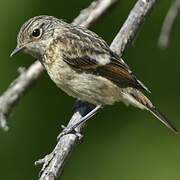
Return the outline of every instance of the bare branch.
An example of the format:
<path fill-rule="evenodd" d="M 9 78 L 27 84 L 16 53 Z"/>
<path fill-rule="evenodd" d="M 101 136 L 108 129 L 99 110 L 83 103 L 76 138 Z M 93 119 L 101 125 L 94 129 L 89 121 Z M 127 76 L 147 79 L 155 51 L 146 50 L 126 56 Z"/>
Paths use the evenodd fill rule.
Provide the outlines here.
<path fill-rule="evenodd" d="M 44 158 L 39 160 L 36 163 L 35 161 L 35 165 L 43 164 L 43 166 L 40 173 L 41 175 L 42 176 L 38 179 L 41 180 L 54 180 L 58 178 L 62 174 L 64 167 L 64 166 L 72 151 L 78 142 L 79 136 L 78 136 L 74 134 L 69 134 L 64 136 L 59 139 L 57 144 L 52 152 Z M 68 124 L 68 126 L 73 125 L 71 124 L 76 124 L 81 118 L 87 114 L 87 110 L 90 111 L 95 107 L 87 103 L 79 101 L 79 102 L 76 103 L 76 107 L 74 109 L 75 112 L 72 117 Z M 81 132 L 83 126 L 81 126 L 77 128 L 77 132 Z"/>
<path fill-rule="evenodd" d="M 158 41 L 158 45 L 162 48 L 167 48 L 169 44 L 170 40 L 171 31 L 173 27 L 173 25 L 180 11 L 180 0 L 176 0 L 172 5 L 169 10 L 164 21 L 160 34 L 159 40 Z"/>
<path fill-rule="evenodd" d="M 11 111 L 17 104 L 17 103 L 30 88 L 33 83 L 34 82 L 39 79 L 43 72 L 43 67 L 37 60 L 36 62 L 32 64 L 29 68 L 22 73 L 21 74 L 18 78 L 14 80 L 10 87 L 5 91 L 5 93 L 0 96 L 0 127 L 6 130 L 8 129 L 7 124 L 7 119 Z M 75 24 L 81 25 L 88 28 L 91 24 L 95 23 L 104 13 L 106 11 L 119 0 L 97 0 L 93 2 L 92 3 L 87 9 L 83 10 L 80 14 L 73 22 Z"/>
<path fill-rule="evenodd" d="M 78 141 L 78 136 L 74 134 L 69 134 L 64 136 L 59 139 L 57 144 L 53 151 L 53 152 L 48 155 L 43 159 L 40 160 L 36 163 L 39 164 L 44 163 L 42 170 L 41 176 L 39 180 L 54 180 L 58 178 L 62 173 L 65 164 L 70 154 L 74 148 Z M 122 55 L 123 52 L 128 45 L 128 44 L 132 43 L 132 41 L 141 25 L 148 13 L 152 8 L 156 1 L 154 0 L 138 0 L 136 4 L 130 13 L 128 17 L 128 18 L 119 32 L 113 41 L 111 45 L 111 49 L 117 53 L 117 54 Z M 79 102 L 78 102 L 73 115 L 67 127 L 76 124 L 76 122 L 80 121 L 80 119 L 90 111 L 93 109 L 93 106 L 87 103 Z M 78 133 L 81 133 L 82 131 L 83 126 L 81 126 L 77 129 L 76 129 Z"/>
<path fill-rule="evenodd" d="M 38 78 L 39 78 L 43 71 L 43 68 L 39 61 L 37 61 L 31 65 L 28 69 L 29 70 L 25 70 L 25 68 L 20 68 L 19 70 L 20 76 L 11 83 L 11 84 L 5 92 L 1 95 L 0 100 L 0 128 L 1 126 L 4 130 L 8 130 L 8 127 L 6 123 L 7 121 L 7 119 L 10 113 L 13 108 L 24 94 L 26 91 L 30 89 L 30 88 Z"/>
<path fill-rule="evenodd" d="M 137 36 L 139 30 L 142 23 L 144 22 L 145 18 L 152 8 L 153 6 L 156 2 L 156 0 L 138 0 L 134 7 L 131 11 L 127 19 L 123 25 L 119 32 L 114 39 L 111 46 L 111 49 L 115 52 L 121 56 L 124 51 L 132 42 L 135 38 L 135 36 Z"/>
<path fill-rule="evenodd" d="M 98 0 L 100 1 L 95 1 L 91 3 L 91 5 L 87 8 L 81 11 L 81 13 L 73 22 L 73 24 L 80 25 L 86 27 L 86 28 L 94 24 L 107 10 L 108 9 L 114 5 L 119 1 L 117 0 Z"/>

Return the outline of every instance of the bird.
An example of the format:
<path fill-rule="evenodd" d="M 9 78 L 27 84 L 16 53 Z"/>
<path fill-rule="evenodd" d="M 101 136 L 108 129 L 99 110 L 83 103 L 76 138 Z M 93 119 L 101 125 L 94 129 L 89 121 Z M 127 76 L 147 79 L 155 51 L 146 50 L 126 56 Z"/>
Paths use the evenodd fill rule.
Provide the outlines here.
<path fill-rule="evenodd" d="M 69 95 L 82 101 L 87 102 L 96 106 L 93 110 L 84 117 L 83 117 L 81 121 L 71 127 L 67 133 L 73 130 L 78 126 L 86 121 L 102 107 L 106 105 L 112 105 L 116 102 L 123 102 L 127 105 L 132 105 L 138 108 L 147 110 L 151 113 L 167 127 L 175 133 L 179 132 L 171 123 L 164 114 L 161 113 L 145 94 L 145 92 L 150 92 L 146 86 L 136 77 L 130 68 L 121 57 L 111 50 L 108 44 L 97 34 L 83 27 L 68 23 L 53 16 L 41 15 L 31 18 L 22 25 L 17 36 L 17 45 L 10 55 L 11 57 L 20 52 L 24 52 L 39 60 L 44 67 L 52 81 L 57 85 L 57 87 L 64 91 Z"/>

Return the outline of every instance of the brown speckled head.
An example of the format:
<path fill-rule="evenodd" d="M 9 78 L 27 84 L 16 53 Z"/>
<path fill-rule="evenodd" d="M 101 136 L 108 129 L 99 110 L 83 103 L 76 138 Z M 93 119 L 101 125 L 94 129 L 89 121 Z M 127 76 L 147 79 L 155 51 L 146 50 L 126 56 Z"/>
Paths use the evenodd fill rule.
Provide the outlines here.
<path fill-rule="evenodd" d="M 17 46 L 13 52 L 12 52 L 11 56 L 15 55 L 17 53 L 22 50 L 31 55 L 35 57 L 35 58 L 39 58 L 44 52 L 44 51 L 49 43 L 51 42 L 54 30 L 55 27 L 60 26 L 63 24 L 65 24 L 64 22 L 52 16 L 42 15 L 41 16 L 37 16 L 30 19 L 22 25 L 17 37 Z"/>

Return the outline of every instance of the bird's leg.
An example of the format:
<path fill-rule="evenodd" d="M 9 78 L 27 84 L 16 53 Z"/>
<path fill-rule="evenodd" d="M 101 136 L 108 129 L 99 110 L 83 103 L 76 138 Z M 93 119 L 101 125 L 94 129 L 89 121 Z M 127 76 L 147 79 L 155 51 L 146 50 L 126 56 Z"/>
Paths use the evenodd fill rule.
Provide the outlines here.
<path fill-rule="evenodd" d="M 91 111 L 83 117 L 82 118 L 82 119 L 71 127 L 73 129 L 74 129 L 80 125 L 84 124 L 86 122 L 94 115 L 102 108 L 102 105 L 99 105 L 97 106 Z"/>
<path fill-rule="evenodd" d="M 94 115 L 101 109 L 104 107 L 101 105 L 97 105 L 96 107 L 83 117 L 79 120 L 81 121 L 79 121 L 73 125 L 72 125 L 65 127 L 63 126 L 64 129 L 63 130 L 58 137 L 58 139 L 63 136 L 70 133 L 74 133 L 73 132 L 78 135 L 79 133 L 76 132 L 78 131 L 74 130 L 79 126 L 85 123 Z"/>

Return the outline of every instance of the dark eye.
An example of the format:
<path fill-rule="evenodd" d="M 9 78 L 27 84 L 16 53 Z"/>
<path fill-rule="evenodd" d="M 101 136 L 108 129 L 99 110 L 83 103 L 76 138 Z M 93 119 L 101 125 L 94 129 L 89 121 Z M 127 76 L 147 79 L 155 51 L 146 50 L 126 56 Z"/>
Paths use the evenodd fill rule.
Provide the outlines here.
<path fill-rule="evenodd" d="M 32 36 L 36 38 L 40 37 L 42 33 L 42 30 L 40 29 L 34 29 L 32 33 Z"/>

